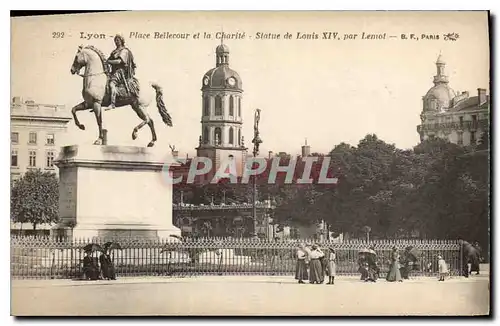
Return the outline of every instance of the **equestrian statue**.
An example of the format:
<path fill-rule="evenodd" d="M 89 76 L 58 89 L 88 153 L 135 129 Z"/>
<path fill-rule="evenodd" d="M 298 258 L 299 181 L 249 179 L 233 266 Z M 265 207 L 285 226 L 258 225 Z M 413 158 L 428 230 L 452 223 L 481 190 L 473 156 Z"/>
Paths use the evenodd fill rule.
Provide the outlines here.
<path fill-rule="evenodd" d="M 152 138 L 147 147 L 153 147 L 157 139 L 154 123 L 147 112 L 147 108 L 150 104 L 153 97 L 156 97 L 156 104 L 163 121 L 167 126 L 173 127 L 171 116 L 166 109 L 163 99 L 162 87 L 155 83 L 151 83 L 152 88 L 139 88 L 139 82 L 135 75 L 136 66 L 132 52 L 126 47 L 124 38 L 120 35 L 115 35 L 114 40 L 116 47 L 107 60 L 102 52 L 93 46 L 79 46 L 71 68 L 71 73 L 83 77 L 82 102 L 71 109 L 75 124 L 82 130 L 85 130 L 85 126 L 79 122 L 76 113 L 78 111 L 89 110 L 95 114 L 99 130 L 99 136 L 93 144 L 98 145 L 103 144 L 104 134 L 102 124 L 102 107 L 110 109 L 130 105 L 142 122 L 133 129 L 132 139 L 136 140 L 138 131 L 147 124 L 151 130 Z M 79 71 L 85 66 L 83 75 Z"/>

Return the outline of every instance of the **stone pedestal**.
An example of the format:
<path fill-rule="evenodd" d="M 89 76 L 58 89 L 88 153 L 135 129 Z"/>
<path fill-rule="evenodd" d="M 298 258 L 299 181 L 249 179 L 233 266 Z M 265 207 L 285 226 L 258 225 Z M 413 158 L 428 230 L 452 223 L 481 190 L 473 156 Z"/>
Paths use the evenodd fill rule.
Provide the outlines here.
<path fill-rule="evenodd" d="M 180 230 L 172 224 L 172 184 L 167 181 L 164 172 L 166 164 L 173 166 L 177 165 L 171 156 L 149 148 L 126 146 L 75 145 L 63 147 L 55 163 L 59 169 L 60 182 L 59 195 L 59 212 L 61 221 L 55 228 L 55 234 L 71 233 L 73 238 L 112 237 L 125 237 L 166 238 L 172 235 L 180 235 Z"/>

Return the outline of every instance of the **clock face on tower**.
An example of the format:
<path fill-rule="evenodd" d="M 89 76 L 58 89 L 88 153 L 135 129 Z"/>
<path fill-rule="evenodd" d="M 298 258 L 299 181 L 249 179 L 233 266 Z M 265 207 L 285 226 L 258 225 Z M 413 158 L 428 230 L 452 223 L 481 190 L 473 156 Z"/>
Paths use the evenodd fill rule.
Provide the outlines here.
<path fill-rule="evenodd" d="M 236 82 L 236 79 L 234 77 L 230 77 L 228 80 L 228 84 L 231 86 L 235 86 Z"/>
<path fill-rule="evenodd" d="M 204 85 L 207 86 L 209 82 L 209 79 L 206 75 L 203 80 Z"/>

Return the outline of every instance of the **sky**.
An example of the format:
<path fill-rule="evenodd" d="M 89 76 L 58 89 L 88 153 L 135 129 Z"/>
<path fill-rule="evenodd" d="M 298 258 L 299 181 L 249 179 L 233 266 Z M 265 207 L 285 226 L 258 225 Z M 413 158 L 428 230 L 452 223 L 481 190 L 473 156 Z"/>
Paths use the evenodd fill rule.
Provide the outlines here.
<path fill-rule="evenodd" d="M 456 91 L 468 91 L 475 97 L 478 88 L 489 88 L 489 50 L 487 13 L 482 12 L 178 12 L 124 12 L 115 13 L 19 18 L 11 18 L 11 95 L 41 103 L 66 105 L 67 110 L 81 102 L 82 78 L 69 73 L 78 45 L 92 44 L 108 55 L 115 48 L 111 35 L 123 34 L 137 64 L 137 76 L 142 83 L 157 82 L 163 87 L 165 103 L 173 119 L 174 127 L 170 128 L 162 123 L 154 101 L 148 110 L 155 123 L 159 139 L 155 146 L 169 152 L 169 145 L 175 145 L 182 155 L 194 156 L 201 130 L 201 86 L 204 73 L 215 66 L 215 47 L 221 43 L 216 39 L 134 39 L 129 33 L 216 33 L 222 30 L 226 33 L 245 32 L 245 39 L 229 39 L 224 42 L 230 49 L 230 67 L 238 72 L 243 82 L 243 133 L 248 147 L 253 135 L 253 113 L 256 108 L 261 109 L 260 131 L 262 140 L 261 156 L 269 151 L 299 153 L 306 137 L 312 152 L 326 153 L 342 141 L 355 146 L 366 134 L 375 133 L 383 140 L 400 148 L 410 148 L 420 142 L 416 127 L 420 122 L 423 95 L 433 86 L 432 80 L 436 72 L 435 62 L 440 52 L 445 60 L 451 87 Z M 129 106 L 104 113 L 105 125 L 109 131 L 108 144 L 144 146 L 150 141 L 149 128 L 142 128 L 136 141 L 131 139 L 132 128 L 141 122 Z M 60 145 L 89 144 L 97 138 L 97 127 L 93 113 L 79 112 L 79 119 L 86 127 L 85 131 L 78 130 L 72 120 L 68 125 L 68 131 Z M 402 34 L 439 35 L 439 40 L 401 40 Z M 363 32 L 399 36 L 383 40 L 360 39 Z M 281 40 L 256 40 L 256 32 L 281 34 Z M 80 39 L 81 32 L 108 35 L 105 39 Z M 340 40 L 322 40 L 322 32 L 339 32 Z M 297 32 L 318 34 L 319 39 L 296 39 Z M 460 36 L 456 41 L 445 41 L 442 34 L 454 32 Z M 359 34 L 355 40 L 343 40 L 344 34 Z M 291 39 L 282 39 L 287 32 L 293 35 Z"/>

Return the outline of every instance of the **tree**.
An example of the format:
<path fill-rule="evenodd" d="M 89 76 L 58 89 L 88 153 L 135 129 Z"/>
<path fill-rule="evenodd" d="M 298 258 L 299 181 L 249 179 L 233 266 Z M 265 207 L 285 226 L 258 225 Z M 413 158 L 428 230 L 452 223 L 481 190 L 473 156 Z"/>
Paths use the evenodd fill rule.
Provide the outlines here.
<path fill-rule="evenodd" d="M 11 188 L 11 218 L 14 222 L 23 223 L 32 223 L 34 231 L 37 225 L 49 223 L 50 224 L 59 221 L 58 210 L 58 202 L 59 198 L 58 181 L 55 174 L 50 172 L 43 172 L 40 170 L 30 170 L 23 175 L 20 179 L 13 181 Z"/>

